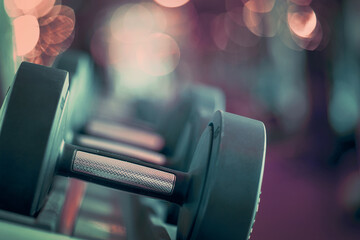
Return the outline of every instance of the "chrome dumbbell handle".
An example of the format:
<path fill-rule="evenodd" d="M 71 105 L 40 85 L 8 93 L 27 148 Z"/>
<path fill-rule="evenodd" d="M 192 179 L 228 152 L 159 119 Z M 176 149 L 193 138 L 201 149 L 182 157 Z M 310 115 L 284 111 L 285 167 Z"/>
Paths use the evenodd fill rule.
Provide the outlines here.
<path fill-rule="evenodd" d="M 159 166 L 143 162 L 137 159 L 122 155 L 117 155 L 105 152 L 89 149 L 65 143 L 60 158 L 58 170 L 60 174 L 74 177 L 97 183 L 103 185 L 131 192 L 158 198 L 173 202 L 181 205 L 185 199 L 190 178 L 188 174 Z"/>
<path fill-rule="evenodd" d="M 121 160 L 115 159 L 77 150 L 73 160 L 72 171 L 106 179 L 139 188 L 146 189 L 162 194 L 171 195 L 175 186 L 176 176 L 171 173 L 147 167 Z"/>

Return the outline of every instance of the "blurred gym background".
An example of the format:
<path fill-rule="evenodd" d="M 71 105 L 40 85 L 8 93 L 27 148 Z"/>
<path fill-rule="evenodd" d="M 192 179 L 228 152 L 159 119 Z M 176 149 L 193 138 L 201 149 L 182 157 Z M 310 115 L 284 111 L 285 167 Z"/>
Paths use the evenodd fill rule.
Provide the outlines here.
<path fill-rule="evenodd" d="M 134 99 L 153 99 L 154 103 L 162 104 L 175 93 L 178 86 L 194 83 L 202 83 L 219 87 L 226 93 L 227 111 L 264 121 L 267 127 L 268 146 L 260 207 L 251 239 L 360 239 L 360 182 L 359 165 L 360 103 L 360 1 L 354 0 L 184 0 L 125 1 L 113 0 L 62 0 L 0 0 L 0 103 L 3 99 L 21 60 L 51 66 L 58 55 L 70 48 L 85 51 L 91 54 L 96 64 L 97 76 L 107 107 L 101 114 L 114 114 L 109 109 L 131 113 L 130 103 Z"/>

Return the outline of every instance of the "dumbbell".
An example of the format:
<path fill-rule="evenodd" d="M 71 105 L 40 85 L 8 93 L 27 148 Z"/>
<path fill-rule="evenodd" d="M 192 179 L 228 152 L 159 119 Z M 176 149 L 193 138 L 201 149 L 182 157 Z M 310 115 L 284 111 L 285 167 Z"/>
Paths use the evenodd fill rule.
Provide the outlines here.
<path fill-rule="evenodd" d="M 123 131 L 128 131 L 128 129 L 116 124 L 110 124 L 99 121 L 89 121 L 88 125 L 90 132 L 101 137 L 97 137 L 86 134 L 73 135 L 88 122 L 89 109 L 92 105 L 89 103 L 94 102 L 91 98 L 96 95 L 94 88 L 94 82 L 89 72 L 93 72 L 90 58 L 84 53 L 77 51 L 69 51 L 59 56 L 55 65 L 58 69 L 68 70 L 70 74 L 70 99 L 69 110 L 73 127 L 69 133 L 67 140 L 86 147 L 97 147 L 103 150 L 121 154 L 122 153 L 144 159 L 142 160 L 168 166 L 181 170 L 187 169 L 191 158 L 201 133 L 211 118 L 216 109 L 225 110 L 224 98 L 223 94 L 218 89 L 199 85 L 188 89 L 183 92 L 180 102 L 173 112 L 175 113 L 168 114 L 168 120 L 164 123 L 166 131 L 170 134 L 178 129 L 182 130 L 176 140 L 176 145 L 173 156 L 168 158 L 163 154 L 158 153 L 127 144 L 119 143 L 110 139 L 113 134 L 118 132 L 121 138 Z M 130 130 L 129 135 L 134 135 L 133 140 L 142 139 L 140 130 Z M 177 118 L 177 115 L 183 115 L 181 109 L 189 109 L 184 112 L 188 112 L 182 120 L 177 122 L 170 118 Z M 133 131 L 140 132 L 137 138 Z M 172 129 L 168 126 L 173 122 Z M 91 132 L 91 129 L 96 132 Z"/>
<path fill-rule="evenodd" d="M 110 187 L 161 199 L 182 205 L 176 234 L 178 239 L 247 239 L 257 210 L 264 163 L 266 139 L 264 125 L 258 121 L 223 112 L 217 112 L 202 135 L 192 161 L 188 172 L 182 172 L 156 165 L 148 164 L 127 156 L 108 153 L 65 143 L 63 138 L 66 131 L 69 90 L 69 84 L 66 72 L 28 63 L 21 63 L 14 81 L 6 96 L 0 114 L 0 188 L 2 192 L 0 196 L 0 208 L 6 210 L 26 215 L 35 216 L 44 203 L 55 174 L 74 177 Z"/>
<path fill-rule="evenodd" d="M 182 91 L 179 102 L 171 114 L 167 114 L 164 118 L 169 120 L 164 122 L 164 126 L 169 126 L 169 122 L 174 122 L 173 128 L 183 129 L 177 141 L 175 151 L 172 157 L 167 157 L 163 154 L 108 139 L 115 133 L 119 131 L 120 136 L 129 129 L 117 124 L 111 124 L 101 121 L 91 121 L 88 125 L 90 129 L 95 129 L 95 135 L 101 135 L 106 139 L 85 134 L 76 134 L 87 122 L 90 111 L 86 110 L 91 107 L 92 97 L 96 95 L 94 90 L 93 71 L 90 57 L 85 53 L 77 51 L 68 51 L 59 56 L 55 64 L 57 68 L 69 71 L 70 88 L 69 107 L 69 114 L 72 119 L 68 121 L 73 124 L 68 134 L 67 141 L 81 146 L 90 147 L 118 154 L 122 154 L 134 157 L 144 161 L 169 167 L 179 170 L 187 170 L 190 165 L 190 161 L 202 132 L 206 127 L 216 109 L 224 110 L 225 106 L 225 102 L 223 94 L 215 88 L 197 85 Z M 166 214 L 165 218 L 168 223 L 176 224 L 178 218 L 179 208 L 173 204 L 166 204 Z M 182 120 L 177 122 L 170 120 L 183 112 L 188 112 Z M 167 132 L 174 131 L 168 127 Z M 182 124 L 186 126 L 179 126 Z M 139 130 L 132 130 L 132 132 Z"/>

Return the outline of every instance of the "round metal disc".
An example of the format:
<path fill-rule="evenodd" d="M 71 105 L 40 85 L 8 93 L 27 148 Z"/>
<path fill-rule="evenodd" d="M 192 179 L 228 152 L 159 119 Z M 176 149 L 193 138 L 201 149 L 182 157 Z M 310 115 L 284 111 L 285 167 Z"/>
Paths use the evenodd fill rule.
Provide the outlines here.
<path fill-rule="evenodd" d="M 220 111 L 216 113 L 210 126 L 212 130 L 211 152 L 209 160 L 202 171 L 207 173 L 203 177 L 203 182 L 201 194 L 190 190 L 189 193 L 189 203 L 184 205 L 185 209 L 191 203 L 196 214 L 192 219 L 182 210 L 179 218 L 178 239 L 243 239 L 245 240 L 249 238 L 257 209 L 264 165 L 266 142 L 265 128 L 261 122 Z M 197 161 L 194 156 L 193 162 L 190 167 L 190 171 L 193 171 L 194 165 Z M 196 201 L 190 199 L 199 197 Z M 195 208 L 196 203 L 198 208 Z"/>
<path fill-rule="evenodd" d="M 60 124 L 65 117 L 63 109 L 65 105 L 68 91 L 68 74 L 64 71 L 24 62 L 20 66 L 12 86 L 9 90 L 1 110 L 0 123 L 0 208 L 6 210 L 27 215 L 34 215 L 45 201 L 46 195 L 51 185 L 62 136 L 58 133 L 62 131 L 63 125 Z"/>

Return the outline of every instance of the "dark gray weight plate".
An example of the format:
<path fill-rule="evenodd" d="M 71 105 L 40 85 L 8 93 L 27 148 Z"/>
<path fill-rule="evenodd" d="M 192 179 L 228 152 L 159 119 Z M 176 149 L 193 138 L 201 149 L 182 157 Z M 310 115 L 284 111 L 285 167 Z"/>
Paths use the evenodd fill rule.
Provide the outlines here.
<path fill-rule="evenodd" d="M 178 230 L 178 239 L 248 239 L 257 209 L 259 198 L 265 158 L 266 138 L 265 129 L 263 123 L 250 119 L 228 113 L 221 112 L 217 112 L 209 126 L 207 131 L 203 134 L 193 158 L 189 172 L 195 174 L 193 188 L 189 190 L 189 202 L 184 205 L 180 212 Z M 203 161 L 208 147 L 205 142 L 209 142 L 209 136 L 212 136 L 212 141 L 207 168 L 203 166 L 200 168 L 208 170 L 203 172 L 203 176 L 199 171 L 199 164 L 205 164 L 198 161 Z M 203 151 L 200 158 L 197 158 L 199 151 Z M 209 132 L 211 127 L 211 135 Z"/>
<path fill-rule="evenodd" d="M 6 97 L 6 102 L 2 107 L 0 120 L 0 208 L 6 210 L 27 215 L 31 215 L 35 214 L 45 201 L 46 195 L 51 185 L 58 153 L 62 138 L 56 138 L 56 136 L 63 126 L 60 121 L 65 118 L 63 109 L 66 104 L 66 99 L 68 91 L 68 74 L 64 71 L 24 62 L 20 66 L 14 81 Z"/>

